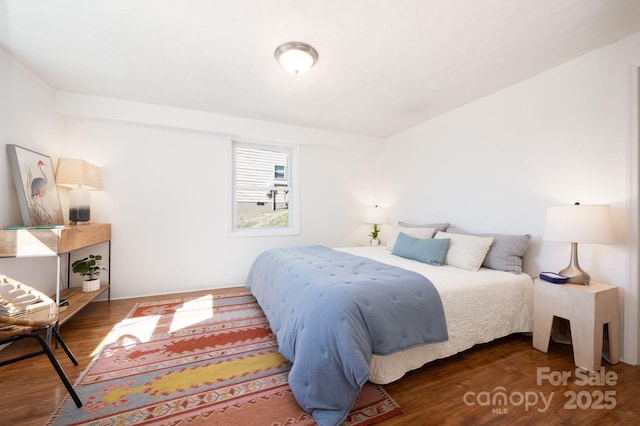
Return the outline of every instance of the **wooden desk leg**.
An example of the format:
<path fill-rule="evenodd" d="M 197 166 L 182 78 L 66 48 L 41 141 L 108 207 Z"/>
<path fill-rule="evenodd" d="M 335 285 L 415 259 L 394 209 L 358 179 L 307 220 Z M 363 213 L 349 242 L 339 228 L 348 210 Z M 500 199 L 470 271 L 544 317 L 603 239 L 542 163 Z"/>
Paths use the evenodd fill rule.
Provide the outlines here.
<path fill-rule="evenodd" d="M 539 309 L 534 313 L 533 332 L 533 347 L 545 353 L 549 352 L 548 351 L 554 315 L 548 309 Z"/>

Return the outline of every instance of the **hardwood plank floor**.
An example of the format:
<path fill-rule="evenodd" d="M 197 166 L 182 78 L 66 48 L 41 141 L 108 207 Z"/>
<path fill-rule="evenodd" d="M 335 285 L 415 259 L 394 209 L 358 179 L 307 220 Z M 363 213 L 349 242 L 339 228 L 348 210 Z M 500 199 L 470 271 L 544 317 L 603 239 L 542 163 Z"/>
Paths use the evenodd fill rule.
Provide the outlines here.
<path fill-rule="evenodd" d="M 515 425 L 534 424 L 557 425 L 602 425 L 609 424 L 640 425 L 640 368 L 621 363 L 611 365 L 604 363 L 604 378 L 599 375 L 576 376 L 571 347 L 552 343 L 548 355 L 533 349 L 530 337 L 517 335 L 475 347 L 468 351 L 446 359 L 433 362 L 384 387 L 403 409 L 403 414 L 383 422 L 381 426 L 412 425 Z M 35 358 L 0 368 L 0 425 L 43 425 L 67 392 L 45 356 Z M 56 355 L 72 383 L 86 367 L 105 336 L 131 309 L 139 300 L 163 300 L 186 295 L 194 296 L 226 290 L 214 290 L 199 292 L 92 303 L 66 323 L 61 330 L 61 334 L 81 365 L 74 367 L 61 349 L 55 349 Z M 27 349 L 27 342 L 20 342 L 0 352 L 0 360 Z M 507 398 L 506 405 L 491 404 L 491 398 L 501 390 L 496 387 L 502 387 Z M 562 373 L 570 375 L 564 384 L 553 381 Z M 545 377 L 537 372 L 539 368 L 548 369 Z"/>

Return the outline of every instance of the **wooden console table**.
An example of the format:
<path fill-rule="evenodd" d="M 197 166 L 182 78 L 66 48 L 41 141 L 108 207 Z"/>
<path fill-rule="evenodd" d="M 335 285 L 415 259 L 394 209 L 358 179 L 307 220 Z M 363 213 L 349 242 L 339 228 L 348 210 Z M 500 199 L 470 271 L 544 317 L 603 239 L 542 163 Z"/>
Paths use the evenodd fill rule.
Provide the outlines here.
<path fill-rule="evenodd" d="M 67 225 L 63 228 L 45 229 L 0 230 L 0 258 L 31 257 L 42 257 L 53 256 L 57 257 L 56 284 L 56 302 L 60 304 L 60 300 L 66 298 L 70 304 L 66 310 L 59 314 L 59 325 L 63 324 L 85 306 L 107 290 L 110 301 L 111 224 L 88 224 L 86 225 Z M 101 285 L 99 290 L 92 292 L 83 292 L 81 287 L 70 287 L 69 279 L 71 267 L 70 257 L 68 257 L 67 282 L 67 287 L 62 290 L 60 277 L 61 273 L 61 257 L 75 250 L 106 242 L 108 243 L 108 264 L 107 268 L 108 284 Z"/>

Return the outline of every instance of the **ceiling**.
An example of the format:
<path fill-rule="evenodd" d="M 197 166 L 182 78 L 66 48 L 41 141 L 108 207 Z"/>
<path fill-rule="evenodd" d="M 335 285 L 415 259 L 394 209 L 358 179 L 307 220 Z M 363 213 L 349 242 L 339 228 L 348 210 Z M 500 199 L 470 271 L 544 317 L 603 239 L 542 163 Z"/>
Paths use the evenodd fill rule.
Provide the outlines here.
<path fill-rule="evenodd" d="M 640 0 L 229 0 L 0 0 L 0 46 L 55 90 L 108 97 L 369 136 L 388 136 L 489 94 L 640 30 Z M 302 41 L 312 45 L 319 53 L 319 61 L 307 74 L 296 76 L 286 73 L 272 56 L 277 46 L 288 41 Z"/>

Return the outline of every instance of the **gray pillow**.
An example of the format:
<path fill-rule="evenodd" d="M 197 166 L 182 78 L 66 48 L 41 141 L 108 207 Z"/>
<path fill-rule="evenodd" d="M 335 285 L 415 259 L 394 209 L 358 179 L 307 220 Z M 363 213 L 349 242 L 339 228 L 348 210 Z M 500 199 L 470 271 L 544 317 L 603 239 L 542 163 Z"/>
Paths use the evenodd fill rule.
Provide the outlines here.
<path fill-rule="evenodd" d="M 397 225 L 408 228 L 434 228 L 436 233 L 439 231 L 445 232 L 450 226 L 450 223 L 434 223 L 421 225 L 404 222 L 400 221 Z"/>
<path fill-rule="evenodd" d="M 518 274 L 522 272 L 522 259 L 532 235 L 527 234 L 521 235 L 498 234 L 484 233 L 471 233 L 455 228 L 449 228 L 446 232 L 457 234 L 473 235 L 483 237 L 494 237 L 493 242 L 483 262 L 482 266 L 492 269 L 516 273 Z"/>
<path fill-rule="evenodd" d="M 390 237 L 387 241 L 386 246 L 387 250 L 392 250 L 395 244 L 398 234 L 402 228 L 412 228 L 433 229 L 433 236 L 439 231 L 444 231 L 451 225 L 448 223 L 436 223 L 423 225 L 413 224 L 405 222 L 398 222 L 398 227 L 394 227 Z M 413 235 L 414 237 L 418 237 L 417 235 Z"/>

